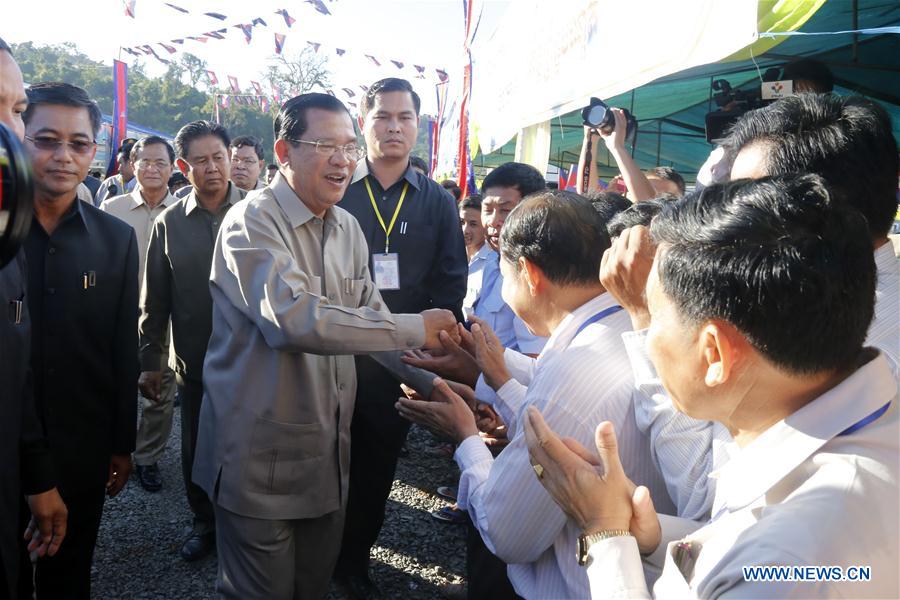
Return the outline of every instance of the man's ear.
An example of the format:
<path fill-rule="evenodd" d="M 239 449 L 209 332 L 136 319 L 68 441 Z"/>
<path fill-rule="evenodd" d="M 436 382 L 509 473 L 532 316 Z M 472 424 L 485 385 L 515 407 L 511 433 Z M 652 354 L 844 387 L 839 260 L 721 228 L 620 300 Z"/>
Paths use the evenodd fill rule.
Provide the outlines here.
<path fill-rule="evenodd" d="M 740 333 L 730 324 L 719 321 L 709 321 L 701 327 L 699 342 L 703 358 L 706 365 L 705 383 L 709 387 L 715 387 L 725 383 L 732 378 L 735 366 L 739 361 L 743 352 L 743 347 L 747 342 Z"/>
<path fill-rule="evenodd" d="M 363 131 L 364 127 L 364 118 L 362 114 L 357 115 L 357 123 L 360 131 Z"/>
<path fill-rule="evenodd" d="M 290 145 L 286 140 L 282 139 L 275 140 L 274 149 L 276 161 L 279 165 L 285 165 L 289 164 L 289 155 Z"/>
<path fill-rule="evenodd" d="M 532 297 L 536 296 L 539 291 L 543 289 L 546 282 L 546 278 L 541 269 L 536 264 L 521 256 L 518 260 L 518 265 L 520 272 L 520 276 L 524 276 L 526 285 L 527 284 Z"/>
<path fill-rule="evenodd" d="M 188 177 L 191 170 L 190 164 L 182 158 L 176 158 L 176 165 L 181 173 L 186 177 Z"/>

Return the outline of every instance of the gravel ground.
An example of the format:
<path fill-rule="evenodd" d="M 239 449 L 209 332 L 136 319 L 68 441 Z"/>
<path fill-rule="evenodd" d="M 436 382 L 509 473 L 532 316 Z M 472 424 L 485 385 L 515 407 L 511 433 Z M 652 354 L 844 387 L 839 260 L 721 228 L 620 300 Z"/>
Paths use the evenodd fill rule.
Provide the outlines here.
<path fill-rule="evenodd" d="M 191 516 L 183 490 L 180 465 L 180 415 L 176 408 L 172 435 L 160 465 L 164 483 L 163 490 L 154 494 L 143 491 L 134 475 L 119 496 L 106 502 L 94 559 L 92 598 L 101 599 L 126 598 L 143 599 L 196 599 L 213 598 L 217 562 L 214 555 L 196 563 L 186 563 L 178 556 L 181 543 L 190 531 Z M 455 483 L 458 473 L 452 460 L 429 454 L 435 443 L 432 434 L 413 426 L 408 441 L 409 456 L 400 459 L 381 535 L 373 551 L 372 574 L 387 598 L 441 598 L 440 585 L 465 581 L 465 529 L 461 526 L 446 525 L 431 518 L 428 513 L 448 504 L 434 493 L 437 486 Z M 336 600 L 343 596 L 333 590 L 328 598 Z"/>

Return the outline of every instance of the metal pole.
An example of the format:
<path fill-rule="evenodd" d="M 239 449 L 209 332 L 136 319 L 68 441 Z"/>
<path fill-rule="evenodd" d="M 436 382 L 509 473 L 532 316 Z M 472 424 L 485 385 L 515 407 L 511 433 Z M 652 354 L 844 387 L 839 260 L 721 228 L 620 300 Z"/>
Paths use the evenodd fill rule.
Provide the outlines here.
<path fill-rule="evenodd" d="M 658 121 L 658 125 L 657 148 L 657 158 L 656 165 L 659 166 L 660 164 L 661 142 L 661 138 L 662 130 L 661 132 L 662 125 L 662 121 Z"/>
<path fill-rule="evenodd" d="M 852 0 L 852 29 L 855 31 L 859 29 L 858 24 L 858 0 Z M 858 62 L 858 34 L 854 32 L 852 43 L 852 62 Z"/>

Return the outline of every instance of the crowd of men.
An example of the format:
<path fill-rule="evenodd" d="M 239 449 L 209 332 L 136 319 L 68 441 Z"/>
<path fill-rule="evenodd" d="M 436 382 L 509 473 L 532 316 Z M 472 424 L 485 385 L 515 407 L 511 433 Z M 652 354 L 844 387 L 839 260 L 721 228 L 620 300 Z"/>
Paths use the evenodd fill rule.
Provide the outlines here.
<path fill-rule="evenodd" d="M 898 596 L 898 351 L 900 347 L 900 270 L 888 234 L 897 209 L 898 149 L 887 113 L 874 101 L 812 89 L 741 116 L 691 193 L 671 168 L 642 172 L 626 152 L 624 115 L 613 131 L 585 130 L 584 150 L 604 142 L 622 172 L 618 193 L 600 190 L 596 178 L 577 191 L 551 190 L 535 167 L 510 161 L 487 173 L 479 194 L 460 199 L 412 156 L 421 102 L 407 80 L 389 78 L 370 85 L 356 122 L 334 96 L 309 92 L 285 101 L 274 120 L 274 164 L 267 164 L 260 141 L 204 120 L 187 123 L 170 143 L 154 135 L 127 143 L 119 153 L 120 170 L 93 193 L 84 186 L 100 125 L 100 109 L 82 88 L 64 83 L 34 83 L 26 90 L 10 48 L 0 40 L 0 118 L 26 145 L 34 176 L 34 219 L 16 260 L 0 269 L 0 295 L 10 309 L 0 324 L 0 444 L 0 598 L 89 598 L 92 558 L 105 498 L 119 494 L 132 473 L 150 494 L 163 486 L 158 464 L 171 430 L 174 405 L 181 407 L 181 469 L 194 526 L 179 552 L 189 562 L 217 552 L 216 593 L 225 599 L 324 597 L 333 579 L 352 599 L 382 596 L 368 569 L 401 450 L 412 421 L 453 442 L 461 475 L 453 495 L 467 517 L 467 593 L 469 598 Z M 839 566 L 841 576 L 754 576 L 747 568 Z"/>

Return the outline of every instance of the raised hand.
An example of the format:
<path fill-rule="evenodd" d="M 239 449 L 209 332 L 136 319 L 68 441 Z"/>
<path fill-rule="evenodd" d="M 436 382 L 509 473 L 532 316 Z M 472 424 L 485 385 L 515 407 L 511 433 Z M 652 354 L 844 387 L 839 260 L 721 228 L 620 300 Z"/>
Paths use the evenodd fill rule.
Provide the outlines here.
<path fill-rule="evenodd" d="M 639 225 L 624 230 L 620 236 L 613 240 L 611 247 L 604 252 L 599 273 L 600 280 L 604 287 L 630 315 L 635 330 L 643 329 L 649 326 L 650 318 L 646 296 L 646 283 L 651 270 L 656 250 L 651 240 L 648 228 Z"/>
<path fill-rule="evenodd" d="M 473 322 L 471 334 L 474 340 L 476 349 L 475 358 L 478 367 L 483 374 L 486 383 L 496 391 L 506 383 L 511 377 L 506 366 L 504 356 L 505 348 L 486 322 L 476 317 L 472 317 Z"/>
<path fill-rule="evenodd" d="M 478 435 L 474 414 L 464 399 L 450 388 L 446 381 L 436 377 L 430 400 L 426 401 L 407 398 L 399 398 L 395 406 L 402 417 L 425 427 L 454 442 L 459 443 L 473 435 Z"/>
<path fill-rule="evenodd" d="M 400 358 L 405 363 L 431 372 L 451 380 L 462 382 L 472 387 L 476 384 L 480 371 L 474 356 L 465 351 L 448 333 L 441 331 L 439 335 L 440 348 L 432 352 L 414 351 L 408 351 Z"/>

